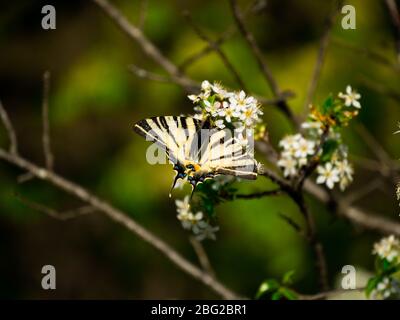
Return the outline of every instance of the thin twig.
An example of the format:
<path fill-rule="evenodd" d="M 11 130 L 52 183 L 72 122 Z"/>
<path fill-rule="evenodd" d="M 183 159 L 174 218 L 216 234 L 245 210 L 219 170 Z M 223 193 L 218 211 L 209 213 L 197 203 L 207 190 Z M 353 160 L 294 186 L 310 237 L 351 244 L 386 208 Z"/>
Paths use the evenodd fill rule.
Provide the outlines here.
<path fill-rule="evenodd" d="M 231 9 L 238 29 L 241 34 L 246 41 L 254 56 L 256 60 L 260 70 L 270 87 L 273 94 L 276 98 L 281 96 L 281 92 L 279 88 L 277 83 L 264 59 L 263 55 L 260 49 L 257 44 L 253 34 L 249 31 L 245 25 L 243 15 L 236 1 L 237 0 L 230 0 Z M 298 126 L 298 121 L 290 109 L 285 100 L 284 100 L 277 104 L 277 106 L 287 117 L 293 125 Z"/>
<path fill-rule="evenodd" d="M 10 145 L 9 149 L 10 153 L 16 155 L 18 152 L 18 146 L 15 131 L 7 113 L 0 99 L 0 117 L 2 121 L 6 131 L 9 139 Z"/>
<path fill-rule="evenodd" d="M 208 256 L 201 242 L 196 239 L 195 237 L 191 236 L 190 235 L 189 240 L 196 254 L 200 264 L 205 272 L 207 272 L 211 277 L 216 278 L 215 272 L 211 264 Z"/>
<path fill-rule="evenodd" d="M 222 297 L 226 299 L 239 299 L 241 297 L 226 287 L 221 283 L 209 275 L 187 260 L 174 249 L 154 234 L 139 224 L 125 213 L 115 208 L 105 201 L 97 197 L 79 185 L 72 182 L 59 175 L 44 168 L 38 166 L 19 156 L 0 148 L 0 159 L 1 159 L 23 170 L 28 171 L 35 175 L 38 179 L 46 181 L 59 189 L 64 191 L 76 197 L 96 209 L 102 212 L 116 222 L 122 225 L 143 240 L 158 250 L 180 269 L 210 288 Z"/>
<path fill-rule="evenodd" d="M 352 204 L 370 194 L 370 193 L 383 186 L 383 182 L 379 179 L 375 179 L 351 193 L 344 198 L 340 200 L 348 205 Z"/>
<path fill-rule="evenodd" d="M 245 26 L 242 12 L 240 10 L 236 0 L 230 0 L 230 4 L 236 24 L 240 32 L 245 39 L 251 49 L 263 75 L 268 83 L 275 97 L 280 95 L 280 91 L 276 82 L 268 66 L 265 62 L 262 53 L 257 44 L 252 33 L 248 31 L 247 27 Z"/>
<path fill-rule="evenodd" d="M 281 218 L 298 233 L 303 236 L 304 236 L 304 234 L 300 225 L 290 217 L 289 216 L 282 213 L 278 213 L 279 217 Z"/>
<path fill-rule="evenodd" d="M 227 69 L 231 72 L 237 83 L 243 90 L 247 91 L 246 86 L 239 73 L 230 61 L 224 52 L 218 44 L 207 36 L 195 23 L 192 18 L 189 11 L 185 10 L 183 14 L 189 24 L 200 39 L 209 44 L 210 47 L 216 52 Z"/>
<path fill-rule="evenodd" d="M 347 219 L 354 224 L 362 227 L 369 230 L 377 231 L 383 234 L 392 234 L 400 236 L 400 224 L 397 222 L 386 218 L 376 213 L 367 213 L 362 209 L 355 206 L 345 204 L 339 200 L 337 200 L 338 209 L 338 213 L 343 217 Z M 304 185 L 304 189 L 323 203 L 326 204 L 330 203 L 332 200 L 328 193 L 325 189 L 311 181 L 307 180 Z"/>
<path fill-rule="evenodd" d="M 49 71 L 46 71 L 43 76 L 43 93 L 42 114 L 43 128 L 42 137 L 43 149 L 46 167 L 48 170 L 52 171 L 54 167 L 54 156 L 51 149 L 50 129 L 49 120 L 49 101 L 50 79 L 51 75 Z"/>
<path fill-rule="evenodd" d="M 44 205 L 28 199 L 18 194 L 15 194 L 15 197 L 22 203 L 31 209 L 37 211 L 41 212 L 55 219 L 63 221 L 69 220 L 77 217 L 95 212 L 97 209 L 89 205 L 78 208 L 73 210 L 69 210 L 64 212 L 59 212 L 49 207 Z"/>
<path fill-rule="evenodd" d="M 400 65 L 400 14 L 395 0 L 385 0 L 385 3 L 390 15 L 394 29 L 395 33 L 395 43 L 397 54 L 397 60 Z"/>
<path fill-rule="evenodd" d="M 323 64 L 330 39 L 335 20 L 338 13 L 342 5 L 343 1 L 338 1 L 334 9 L 327 18 L 325 22 L 325 28 L 321 39 L 317 56 L 311 80 L 309 84 L 308 90 L 307 92 L 303 110 L 306 115 L 310 104 L 314 96 L 320 77 Z"/>
<path fill-rule="evenodd" d="M 362 123 L 358 123 L 355 128 L 358 133 L 366 144 L 368 145 L 370 150 L 374 153 L 381 163 L 390 164 L 393 162 L 391 158 L 384 148 L 382 146 L 376 139 L 367 129 Z"/>
<path fill-rule="evenodd" d="M 148 1 L 150 0 L 141 0 L 140 5 L 139 14 L 138 27 L 141 29 L 143 29 L 145 22 L 147 14 L 148 6 Z"/>
<path fill-rule="evenodd" d="M 118 27 L 126 33 L 131 39 L 135 41 L 146 54 L 161 66 L 162 66 L 169 75 L 173 79 L 188 92 L 193 92 L 193 81 L 182 74 L 178 68 L 165 56 L 161 52 L 143 33 L 139 28 L 130 23 L 124 15 L 114 6 L 108 0 L 91 0 L 100 8 L 116 23 Z"/>
<path fill-rule="evenodd" d="M 234 198 L 237 199 L 255 199 L 272 196 L 281 195 L 282 193 L 282 191 L 279 187 L 278 189 L 262 191 L 263 192 L 257 192 L 249 194 L 238 194 L 234 195 Z"/>
<path fill-rule="evenodd" d="M 374 81 L 370 80 L 369 78 L 365 77 L 361 76 L 363 77 L 360 77 L 360 82 L 365 86 L 371 90 L 372 90 L 382 95 L 392 99 L 397 102 L 399 102 L 400 100 L 400 92 L 394 90 L 394 89 L 383 86 L 385 85 L 379 84 L 374 78 Z"/>
<path fill-rule="evenodd" d="M 182 62 L 178 65 L 179 69 L 179 70 L 183 71 L 187 69 L 188 67 L 196 62 L 213 51 L 213 47 L 214 44 L 220 46 L 228 39 L 233 35 L 236 29 L 234 26 L 231 26 L 225 31 L 214 41 L 213 45 L 209 43 L 203 48 L 197 52 L 194 53 L 188 57 Z"/>
<path fill-rule="evenodd" d="M 305 219 L 307 226 L 307 238 L 314 251 L 316 259 L 316 267 L 319 277 L 319 282 L 321 290 L 325 291 L 329 289 L 328 278 L 328 272 L 326 260 L 322 243 L 318 239 L 316 231 L 316 225 L 313 216 L 307 207 L 304 200 L 303 196 L 300 194 L 296 202 L 298 206 Z"/>
<path fill-rule="evenodd" d="M 160 75 L 150 71 L 146 70 L 135 65 L 132 64 L 128 66 L 128 70 L 140 78 L 157 82 L 166 83 L 174 83 L 179 85 L 180 84 L 176 82 L 176 79 L 168 76 Z M 197 85 L 198 89 L 200 89 L 200 84 Z"/>
<path fill-rule="evenodd" d="M 400 65 L 392 62 L 392 61 L 382 54 L 380 52 L 374 51 L 370 48 L 366 47 L 359 47 L 350 42 L 345 41 L 339 38 L 333 37 L 332 38 L 331 42 L 336 46 L 346 49 L 346 52 L 350 50 L 358 56 L 362 55 L 371 60 L 381 65 L 389 68 L 396 71 L 396 72 L 400 72 Z"/>
<path fill-rule="evenodd" d="M 342 294 L 351 293 L 349 292 L 355 291 L 360 292 L 365 290 L 365 288 L 358 288 L 354 289 L 350 289 L 346 290 L 342 289 L 337 289 L 323 292 L 312 295 L 310 295 L 298 294 L 300 300 L 319 300 L 328 299 L 328 298 Z"/>
<path fill-rule="evenodd" d="M 181 71 L 183 71 L 191 65 L 213 51 L 213 48 L 211 44 L 207 44 L 205 47 L 196 52 L 192 54 L 183 61 L 178 66 Z M 231 24 L 226 30 L 221 33 L 215 41 L 216 45 L 220 46 L 226 41 L 233 36 L 237 29 L 235 24 Z M 254 4 L 251 4 L 248 8 L 244 10 L 243 19 L 245 19 L 249 14 L 254 12 L 253 7 L 254 9 Z"/>

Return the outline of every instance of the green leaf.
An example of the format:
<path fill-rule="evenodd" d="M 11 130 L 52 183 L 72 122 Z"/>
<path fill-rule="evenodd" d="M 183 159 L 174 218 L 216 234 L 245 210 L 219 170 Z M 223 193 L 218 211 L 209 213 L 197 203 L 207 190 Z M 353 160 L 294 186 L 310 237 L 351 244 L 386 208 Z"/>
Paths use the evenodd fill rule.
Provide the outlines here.
<path fill-rule="evenodd" d="M 255 296 L 256 299 L 259 299 L 264 295 L 268 293 L 273 293 L 277 291 L 280 287 L 280 286 L 279 282 L 274 279 L 270 279 L 262 282 Z"/>
<path fill-rule="evenodd" d="M 329 139 L 323 144 L 322 149 L 321 162 L 326 162 L 330 160 L 333 154 L 336 150 L 338 148 L 339 144 L 337 140 Z"/>
<path fill-rule="evenodd" d="M 293 282 L 293 278 L 295 271 L 293 270 L 289 270 L 291 271 L 286 272 L 283 277 L 282 280 L 282 284 L 287 285 L 291 285 Z"/>
<path fill-rule="evenodd" d="M 368 298 L 371 293 L 376 287 L 381 280 L 383 278 L 380 276 L 376 276 L 369 279 L 365 290 L 365 291 Z"/>
<path fill-rule="evenodd" d="M 332 111 L 334 104 L 334 100 L 332 94 L 330 94 L 328 98 L 324 101 L 321 107 L 321 110 L 323 114 L 327 114 L 331 111 Z"/>
<path fill-rule="evenodd" d="M 283 287 L 280 290 L 281 293 L 286 299 L 291 300 L 297 300 L 298 298 L 298 294 L 289 288 Z"/>
<path fill-rule="evenodd" d="M 272 295 L 271 300 L 281 300 L 281 299 L 283 296 L 281 292 L 278 291 L 276 292 Z"/>

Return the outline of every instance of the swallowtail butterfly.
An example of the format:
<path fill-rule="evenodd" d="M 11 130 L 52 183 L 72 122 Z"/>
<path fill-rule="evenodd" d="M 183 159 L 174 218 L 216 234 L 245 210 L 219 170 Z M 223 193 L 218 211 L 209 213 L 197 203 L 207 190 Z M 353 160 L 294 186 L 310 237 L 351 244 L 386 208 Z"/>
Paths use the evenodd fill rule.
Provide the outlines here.
<path fill-rule="evenodd" d="M 257 163 L 255 159 L 244 150 L 242 145 L 237 138 L 232 136 L 230 130 L 221 130 L 214 128 L 210 128 L 209 121 L 202 121 L 191 117 L 175 116 L 163 116 L 144 119 L 134 125 L 134 131 L 148 140 L 157 144 L 166 154 L 170 163 L 174 165 L 173 169 L 177 172 L 171 190 L 173 189 L 178 179 L 187 179 L 192 186 L 193 192 L 197 184 L 221 174 L 231 175 L 246 179 L 256 179 L 257 175 Z"/>

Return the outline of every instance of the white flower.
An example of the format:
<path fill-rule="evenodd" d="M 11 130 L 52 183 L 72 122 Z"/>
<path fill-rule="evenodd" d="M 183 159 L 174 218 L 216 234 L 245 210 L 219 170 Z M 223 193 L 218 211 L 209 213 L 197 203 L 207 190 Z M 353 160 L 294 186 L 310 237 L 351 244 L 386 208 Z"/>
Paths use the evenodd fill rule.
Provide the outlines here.
<path fill-rule="evenodd" d="M 353 106 L 357 108 L 361 108 L 361 105 L 359 101 L 358 101 L 361 97 L 361 95 L 354 91 L 352 91 L 352 89 L 350 85 L 349 84 L 346 88 L 346 94 L 343 94 L 341 91 L 338 95 L 338 97 L 345 100 L 345 105 L 349 107 L 349 106 Z"/>
<path fill-rule="evenodd" d="M 210 95 L 210 91 L 205 91 L 207 92 L 202 92 L 198 95 L 188 95 L 188 98 L 194 103 L 198 103 L 200 101 L 206 101 Z"/>
<path fill-rule="evenodd" d="M 206 224 L 206 222 L 202 220 L 203 218 L 203 214 L 202 212 L 198 212 L 195 214 L 187 210 L 181 210 L 180 212 L 178 208 L 179 215 L 178 213 L 177 217 L 179 221 L 180 220 L 184 229 L 193 231 L 193 233 L 197 234 L 202 227 L 203 229 Z"/>
<path fill-rule="evenodd" d="M 196 239 L 200 241 L 207 239 L 209 239 L 216 240 L 216 236 L 215 233 L 220 230 L 218 226 L 212 226 L 209 224 L 207 224 L 201 231 L 200 233 L 196 235 Z"/>
<path fill-rule="evenodd" d="M 205 109 L 211 116 L 216 116 L 220 109 L 228 106 L 227 102 L 223 102 L 222 104 L 219 102 L 215 102 L 212 104 L 208 101 L 206 100 L 204 101 Z"/>
<path fill-rule="evenodd" d="M 301 127 L 304 129 L 309 130 L 316 130 L 317 134 L 320 135 L 323 133 L 322 127 L 322 123 L 317 121 L 309 121 L 302 123 Z"/>
<path fill-rule="evenodd" d="M 229 98 L 229 102 L 236 107 L 241 110 L 244 111 L 248 108 L 250 107 L 257 106 L 257 101 L 254 97 L 250 96 L 246 97 L 246 95 L 244 91 L 243 90 L 233 95 Z"/>
<path fill-rule="evenodd" d="M 348 163 L 347 159 L 345 159 L 340 161 L 338 160 L 334 162 L 336 168 L 339 172 L 340 182 L 340 189 L 343 191 L 350 183 L 353 179 L 353 174 L 354 172 L 352 166 Z"/>
<path fill-rule="evenodd" d="M 384 238 L 379 242 L 374 244 L 373 254 L 377 254 L 380 258 L 385 259 L 390 262 L 394 261 L 399 258 L 400 254 L 400 244 L 399 240 L 394 237 L 394 235 L 391 235 L 391 236 Z"/>
<path fill-rule="evenodd" d="M 225 128 L 225 125 L 223 120 L 222 119 L 218 119 L 220 120 L 215 121 L 215 124 L 218 128 L 223 129 Z"/>
<path fill-rule="evenodd" d="M 315 152 L 315 142 L 310 140 L 307 140 L 303 138 L 298 141 L 297 147 L 294 154 L 296 158 L 307 158 L 308 155 L 313 155 Z"/>
<path fill-rule="evenodd" d="M 292 176 L 296 175 L 297 171 L 297 161 L 294 159 L 290 157 L 283 157 L 277 162 L 278 166 L 284 169 L 284 171 L 283 173 L 285 177 Z"/>
<path fill-rule="evenodd" d="M 207 91 L 206 92 L 211 90 L 212 88 L 212 86 L 210 82 L 206 80 L 204 80 L 201 84 L 201 88 L 203 91 Z"/>
<path fill-rule="evenodd" d="M 339 181 L 339 171 L 332 165 L 333 164 L 329 162 L 324 165 L 326 166 L 321 166 L 321 165 L 317 167 L 317 171 L 319 175 L 316 180 L 317 184 L 324 184 L 324 182 L 329 189 L 333 189 L 335 183 Z"/>
<path fill-rule="evenodd" d="M 225 117 L 225 119 L 229 124 L 234 116 L 236 118 L 240 116 L 240 113 L 236 111 L 236 109 L 229 107 L 224 107 L 224 108 L 219 110 L 218 115 L 221 117 Z M 225 102 L 224 102 L 224 103 L 228 104 Z"/>
<path fill-rule="evenodd" d="M 397 293 L 396 287 L 395 287 L 393 279 L 389 277 L 384 277 L 377 285 L 375 289 L 371 292 L 371 297 L 374 299 L 387 299 L 392 295 Z"/>
<path fill-rule="evenodd" d="M 228 98 L 233 94 L 229 92 L 219 83 L 215 82 L 214 82 L 214 84 L 212 86 L 212 90 L 222 99 Z"/>
<path fill-rule="evenodd" d="M 284 150 L 288 150 L 297 149 L 299 141 L 303 138 L 302 137 L 300 134 L 296 134 L 294 135 L 289 135 L 287 136 L 279 142 L 279 146 L 283 148 Z"/>
<path fill-rule="evenodd" d="M 246 126 L 252 126 L 254 123 L 259 121 L 259 115 L 263 114 L 262 113 L 262 112 L 256 105 L 248 107 L 244 111 L 242 108 L 242 114 L 241 112 L 240 119 L 244 122 Z"/>
<path fill-rule="evenodd" d="M 193 95 L 188 95 L 187 97 L 194 102 L 198 102 L 200 99 L 198 95 L 197 95 L 191 94 Z"/>
<path fill-rule="evenodd" d="M 177 212 L 180 213 L 188 213 L 190 210 L 190 198 L 187 194 L 183 200 L 175 200 L 175 203 L 177 207 Z"/>

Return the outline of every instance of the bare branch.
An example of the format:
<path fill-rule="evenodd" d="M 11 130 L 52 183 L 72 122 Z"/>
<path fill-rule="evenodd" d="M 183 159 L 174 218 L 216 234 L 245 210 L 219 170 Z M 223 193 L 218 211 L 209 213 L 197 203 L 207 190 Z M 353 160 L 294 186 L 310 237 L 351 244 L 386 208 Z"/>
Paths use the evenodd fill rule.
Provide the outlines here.
<path fill-rule="evenodd" d="M 180 269 L 210 288 L 222 297 L 226 299 L 237 299 L 242 298 L 235 293 L 187 260 L 170 246 L 158 237 L 139 224 L 125 213 L 115 208 L 105 201 L 97 197 L 82 187 L 44 168 L 38 166 L 19 156 L 0 148 L 0 159 L 31 173 L 37 178 L 48 182 L 59 189 L 64 191 L 76 197 L 96 209 L 104 213 L 111 219 L 120 224 L 135 234 L 144 241 L 148 243 L 159 251 Z"/>
<path fill-rule="evenodd" d="M 347 51 L 351 51 L 357 55 L 362 55 L 370 59 L 375 62 L 387 67 L 397 72 L 400 72 L 400 65 L 392 62 L 391 60 L 387 58 L 379 52 L 375 51 L 374 52 L 371 48 L 363 47 L 359 47 L 351 43 L 338 38 L 333 37 L 331 41 L 332 43 L 333 44 L 337 46 L 347 50 Z"/>
<path fill-rule="evenodd" d="M 271 196 L 281 195 L 282 194 L 282 190 L 279 188 L 277 189 L 269 190 L 258 192 L 253 193 L 249 194 L 237 194 L 233 196 L 235 200 L 236 199 L 256 199 Z"/>
<path fill-rule="evenodd" d="M 7 132 L 10 144 L 9 150 L 11 154 L 16 155 L 18 152 L 18 146 L 15 131 L 6 111 L 1 101 L 0 102 L 0 117 L 2 121 L 6 131 Z"/>
<path fill-rule="evenodd" d="M 390 156 L 389 155 L 382 146 L 376 139 L 367 129 L 362 123 L 358 123 L 355 128 L 363 140 L 369 147 L 370 150 L 374 153 L 381 163 L 391 166 L 392 162 L 393 162 Z"/>
<path fill-rule="evenodd" d="M 139 29 L 143 29 L 145 22 L 147 14 L 148 5 L 148 1 L 150 0 L 141 0 L 139 14 L 139 18 L 138 25 Z"/>
<path fill-rule="evenodd" d="M 237 4 L 236 0 L 230 0 L 231 7 L 236 24 L 240 32 L 245 39 L 251 49 L 263 75 L 267 81 L 273 93 L 276 97 L 280 95 L 280 91 L 276 82 L 268 66 L 265 62 L 262 53 L 257 44 L 252 33 L 250 33 L 244 23 L 243 19 L 243 15 L 239 8 L 238 4 Z"/>
<path fill-rule="evenodd" d="M 263 55 L 254 38 L 253 34 L 250 32 L 248 30 L 244 23 L 243 13 L 240 10 L 236 0 L 230 0 L 231 7 L 236 24 L 238 29 L 246 41 L 252 52 L 258 64 L 259 68 L 270 87 L 273 94 L 276 98 L 281 96 L 281 92 L 268 66 L 264 60 Z M 297 128 L 298 125 L 298 121 L 290 109 L 285 100 L 277 104 L 277 106 Z"/>
<path fill-rule="evenodd" d="M 203 48 L 186 58 L 183 62 L 179 64 L 179 69 L 182 71 L 186 69 L 191 65 L 213 51 L 213 47 L 210 43 Z M 214 42 L 216 45 L 220 46 L 231 37 L 232 37 L 237 29 L 235 25 L 236 24 L 232 24 L 223 32 L 220 35 Z M 261 6 L 257 7 L 257 3 L 252 3 L 249 7 L 245 9 L 243 15 L 243 20 L 251 13 L 257 12 L 264 8 L 265 4 L 261 4 Z"/>
<path fill-rule="evenodd" d="M 45 160 L 46 168 L 51 171 L 53 170 L 54 166 L 54 157 L 51 148 L 50 132 L 49 117 L 49 101 L 50 79 L 51 75 L 49 71 L 46 71 L 43 76 L 43 91 L 42 114 L 43 128 L 42 137 L 43 149 Z"/>
<path fill-rule="evenodd" d="M 193 82 L 181 73 L 177 67 L 166 57 L 162 54 L 158 48 L 145 36 L 141 30 L 129 22 L 123 14 L 107 0 L 91 0 L 97 5 L 116 23 L 118 27 L 122 30 L 133 40 L 140 46 L 143 51 L 157 63 L 162 66 L 174 81 L 184 88 L 186 91 L 191 92 L 193 89 Z"/>
<path fill-rule="evenodd" d="M 215 272 L 212 267 L 210 261 L 202 243 L 192 236 L 191 237 L 190 235 L 189 240 L 193 248 L 204 271 L 214 278 L 216 278 Z"/>
<path fill-rule="evenodd" d="M 350 292 L 354 291 L 361 292 L 365 290 L 365 288 L 358 288 L 350 290 L 337 289 L 323 292 L 312 295 L 310 295 L 298 294 L 300 300 L 322 300 L 342 294 L 347 294 Z"/>
<path fill-rule="evenodd" d="M 387 234 L 394 234 L 400 237 L 400 223 L 397 222 L 378 215 L 378 214 L 367 213 L 363 210 L 355 206 L 347 205 L 345 202 L 344 204 L 339 200 L 337 200 L 338 210 L 339 215 L 347 219 L 351 222 L 366 229 L 376 231 L 380 233 Z M 330 203 L 332 200 L 326 190 L 313 182 L 309 180 L 307 180 L 304 185 L 304 189 L 322 202 L 326 204 Z"/>
<path fill-rule="evenodd" d="M 308 240 L 314 251 L 316 259 L 316 267 L 319 277 L 319 281 L 320 287 L 324 292 L 329 288 L 328 279 L 328 273 L 326 260 L 322 243 L 318 239 L 316 231 L 316 226 L 314 218 L 305 203 L 303 196 L 299 194 L 298 199 L 294 199 L 299 207 L 300 211 L 303 215 L 306 221 L 307 227 L 307 232 L 306 236 Z"/>
<path fill-rule="evenodd" d="M 51 208 L 39 203 L 35 202 L 24 197 L 18 194 L 15 194 L 15 197 L 22 203 L 31 209 L 41 212 L 55 219 L 59 220 L 64 221 L 95 212 L 97 209 L 89 205 L 78 208 L 74 210 L 70 210 L 63 212 L 59 212 Z"/>
<path fill-rule="evenodd" d="M 200 39 L 204 41 L 209 44 L 210 47 L 216 52 L 227 69 L 231 72 L 239 86 L 244 90 L 247 91 L 246 86 L 241 78 L 238 71 L 235 68 L 226 55 L 217 43 L 208 37 L 194 22 L 191 16 L 189 11 L 184 11 L 183 14 L 186 19 Z"/>
<path fill-rule="evenodd" d="M 191 65 L 202 58 L 210 53 L 214 50 L 213 47 L 214 44 L 220 46 L 233 35 L 236 29 L 234 26 L 230 26 L 227 30 L 220 35 L 213 43 L 213 45 L 209 43 L 202 49 L 186 58 L 183 62 L 179 64 L 179 70 L 183 71 L 189 67 Z"/>
<path fill-rule="evenodd" d="M 157 74 L 153 72 L 146 70 L 135 65 L 132 64 L 128 66 L 128 70 L 140 78 L 157 82 L 166 83 L 172 83 L 180 85 L 177 83 L 175 78 Z M 197 84 L 196 88 L 200 89 L 200 84 Z"/>
<path fill-rule="evenodd" d="M 344 199 L 341 200 L 342 202 L 347 204 L 348 205 L 352 204 L 368 195 L 372 192 L 379 188 L 380 188 L 384 185 L 380 179 L 375 179 L 351 193 L 347 195 Z"/>
<path fill-rule="evenodd" d="M 289 216 L 282 213 L 278 213 L 279 217 L 283 219 L 284 221 L 288 223 L 288 225 L 292 227 L 296 232 L 303 236 L 304 236 L 304 234 L 300 225 L 290 217 Z"/>
<path fill-rule="evenodd" d="M 338 13 L 342 5 L 343 1 L 338 1 L 333 11 L 326 20 L 325 25 L 325 29 L 321 39 L 316 61 L 313 73 L 308 89 L 304 105 L 304 113 L 307 113 L 307 111 L 316 91 L 321 72 L 326 53 L 330 39 L 335 20 Z"/>
<path fill-rule="evenodd" d="M 395 31 L 395 42 L 397 54 L 397 58 L 399 65 L 400 63 L 400 14 L 396 3 L 395 0 L 385 0 L 385 3 L 391 17 L 392 23 L 394 27 Z"/>

